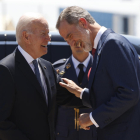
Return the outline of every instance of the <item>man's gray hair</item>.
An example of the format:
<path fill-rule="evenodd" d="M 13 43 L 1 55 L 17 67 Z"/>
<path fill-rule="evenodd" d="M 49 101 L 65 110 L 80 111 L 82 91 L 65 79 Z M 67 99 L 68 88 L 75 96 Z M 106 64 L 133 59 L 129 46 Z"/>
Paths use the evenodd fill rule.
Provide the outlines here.
<path fill-rule="evenodd" d="M 66 20 L 69 24 L 73 24 L 77 25 L 79 21 L 80 18 L 85 18 L 90 24 L 94 24 L 95 22 L 94 18 L 92 17 L 88 11 L 80 7 L 76 6 L 70 6 L 72 7 L 68 7 L 62 11 L 58 18 L 56 25 L 56 27 L 58 30 L 61 22 L 61 21 Z"/>

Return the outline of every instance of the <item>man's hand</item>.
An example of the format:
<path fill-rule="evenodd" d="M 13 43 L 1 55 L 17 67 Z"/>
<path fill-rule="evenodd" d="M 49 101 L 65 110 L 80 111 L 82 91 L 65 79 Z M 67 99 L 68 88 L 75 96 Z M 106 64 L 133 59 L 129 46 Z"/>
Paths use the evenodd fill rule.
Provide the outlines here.
<path fill-rule="evenodd" d="M 60 85 L 65 88 L 70 92 L 74 94 L 75 94 L 76 97 L 80 98 L 80 95 L 83 89 L 76 85 L 73 81 L 66 78 L 62 78 L 64 82 L 59 82 Z"/>
<path fill-rule="evenodd" d="M 80 114 L 79 122 L 80 128 L 87 130 L 90 130 L 90 127 L 89 126 L 93 125 L 92 120 L 91 122 L 89 115 L 91 114 L 87 113 L 82 113 L 84 114 Z"/>

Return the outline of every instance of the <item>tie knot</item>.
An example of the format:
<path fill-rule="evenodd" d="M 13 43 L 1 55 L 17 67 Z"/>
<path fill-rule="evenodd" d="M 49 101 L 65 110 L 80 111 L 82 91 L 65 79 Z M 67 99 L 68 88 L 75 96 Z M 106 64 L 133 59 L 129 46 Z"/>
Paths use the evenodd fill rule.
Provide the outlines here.
<path fill-rule="evenodd" d="M 84 66 L 81 62 L 78 66 L 79 69 L 82 70 L 83 70 L 83 66 Z"/>
<path fill-rule="evenodd" d="M 38 66 L 38 63 L 36 59 L 35 59 L 32 61 L 35 67 Z"/>
<path fill-rule="evenodd" d="M 96 50 L 94 47 L 92 50 L 92 53 L 93 57 L 94 57 Z"/>

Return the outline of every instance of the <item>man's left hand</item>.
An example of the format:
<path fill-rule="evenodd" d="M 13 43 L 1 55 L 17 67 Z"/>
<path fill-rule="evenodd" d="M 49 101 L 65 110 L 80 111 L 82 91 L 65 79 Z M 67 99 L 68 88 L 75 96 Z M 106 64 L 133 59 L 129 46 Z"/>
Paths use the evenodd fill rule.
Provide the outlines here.
<path fill-rule="evenodd" d="M 79 122 L 80 128 L 87 130 L 90 130 L 90 127 L 89 126 L 93 125 L 92 120 L 91 122 L 89 115 L 91 114 L 87 113 L 82 113 L 84 114 L 80 114 Z"/>

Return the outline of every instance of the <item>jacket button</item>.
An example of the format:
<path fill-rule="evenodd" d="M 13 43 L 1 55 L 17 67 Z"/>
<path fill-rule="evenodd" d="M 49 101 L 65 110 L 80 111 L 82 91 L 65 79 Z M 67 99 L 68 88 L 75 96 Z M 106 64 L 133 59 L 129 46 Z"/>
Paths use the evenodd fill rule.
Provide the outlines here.
<path fill-rule="evenodd" d="M 59 133 L 56 134 L 59 135 Z"/>

